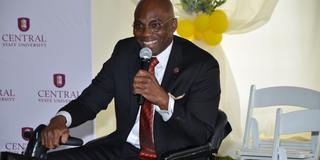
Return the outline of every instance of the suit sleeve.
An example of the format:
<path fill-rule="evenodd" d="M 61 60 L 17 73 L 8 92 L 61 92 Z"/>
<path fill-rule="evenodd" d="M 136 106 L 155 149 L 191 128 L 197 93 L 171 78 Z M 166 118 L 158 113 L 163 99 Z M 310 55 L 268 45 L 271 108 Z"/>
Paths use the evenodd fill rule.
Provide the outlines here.
<path fill-rule="evenodd" d="M 97 75 L 92 81 L 90 85 L 86 88 L 78 98 L 72 101 L 68 104 L 62 108 L 60 110 L 69 112 L 72 118 L 72 122 L 70 127 L 74 127 L 79 125 L 87 121 L 87 120 L 91 120 L 95 118 L 97 113 L 103 109 L 106 109 L 108 105 L 114 96 L 114 91 L 113 68 L 113 56 L 117 51 L 119 47 L 119 42 L 115 48 L 111 57 L 111 58 L 104 63 L 103 67 Z"/>
<path fill-rule="evenodd" d="M 213 133 L 217 115 L 221 91 L 220 86 L 219 70 L 219 66 L 217 62 L 214 58 L 210 57 L 206 61 L 193 66 L 189 71 L 186 71 L 186 76 L 182 76 L 183 80 L 177 82 L 183 83 L 178 87 L 181 91 L 174 92 L 180 94 L 185 94 L 184 97 L 175 101 L 174 111 L 172 116 L 167 123 L 173 128 L 171 129 L 181 132 L 185 135 L 196 144 L 200 144 L 205 143 L 212 134 Z M 186 77 L 189 79 L 186 82 Z"/>

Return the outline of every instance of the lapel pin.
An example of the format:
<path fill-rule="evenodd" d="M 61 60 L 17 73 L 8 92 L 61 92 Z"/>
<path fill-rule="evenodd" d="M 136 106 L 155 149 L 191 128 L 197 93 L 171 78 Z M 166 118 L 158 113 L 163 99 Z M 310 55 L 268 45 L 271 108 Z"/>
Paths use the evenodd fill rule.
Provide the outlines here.
<path fill-rule="evenodd" d="M 173 71 L 174 74 L 178 74 L 180 71 L 178 67 L 175 67 Z"/>

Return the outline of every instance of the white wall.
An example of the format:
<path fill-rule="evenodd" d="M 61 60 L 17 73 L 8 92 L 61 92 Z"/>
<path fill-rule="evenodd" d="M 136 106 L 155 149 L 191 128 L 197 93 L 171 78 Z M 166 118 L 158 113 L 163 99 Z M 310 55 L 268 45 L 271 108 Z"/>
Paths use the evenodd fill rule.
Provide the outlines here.
<path fill-rule="evenodd" d="M 114 46 L 118 40 L 131 36 L 132 36 L 132 32 L 131 28 L 133 20 L 133 14 L 135 5 L 131 1 L 125 0 L 93 0 L 93 38 L 93 75 L 95 76 L 101 68 L 103 64 L 110 56 L 112 52 Z M 96 123 L 96 135 L 100 137 L 109 133 L 115 129 L 114 110 L 113 104 L 111 104 L 107 110 L 102 112 L 97 116 Z"/>
<path fill-rule="evenodd" d="M 318 17 L 320 14 L 320 1 L 316 0 L 299 1 L 297 0 L 280 0 L 277 5 L 273 15 L 267 24 L 256 30 L 248 33 L 237 35 L 225 35 L 222 45 L 231 68 L 239 92 L 242 117 L 242 124 L 244 124 L 250 85 L 255 83 L 258 88 L 276 85 L 295 85 L 320 90 L 320 74 L 319 70 L 320 66 L 318 62 L 320 59 L 320 21 Z"/>

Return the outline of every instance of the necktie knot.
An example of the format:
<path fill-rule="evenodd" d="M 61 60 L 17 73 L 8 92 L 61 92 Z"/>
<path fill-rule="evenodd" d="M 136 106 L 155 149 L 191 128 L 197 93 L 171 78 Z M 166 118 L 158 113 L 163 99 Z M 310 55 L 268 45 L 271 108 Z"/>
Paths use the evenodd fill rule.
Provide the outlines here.
<path fill-rule="evenodd" d="M 154 74 L 154 69 L 155 67 L 159 62 L 156 57 L 152 57 L 150 61 L 149 67 L 148 71 L 153 74 Z"/>

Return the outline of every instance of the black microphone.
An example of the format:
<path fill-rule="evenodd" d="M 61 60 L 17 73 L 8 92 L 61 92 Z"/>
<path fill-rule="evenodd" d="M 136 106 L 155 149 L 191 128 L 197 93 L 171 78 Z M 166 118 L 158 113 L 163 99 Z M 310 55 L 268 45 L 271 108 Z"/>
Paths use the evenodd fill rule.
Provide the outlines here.
<path fill-rule="evenodd" d="M 139 54 L 140 58 L 140 69 L 148 71 L 151 57 L 152 57 L 152 52 L 150 48 L 149 48 L 146 47 L 141 49 Z M 144 98 L 143 96 L 138 94 L 137 97 L 137 101 L 139 105 L 142 105 L 144 102 Z"/>

